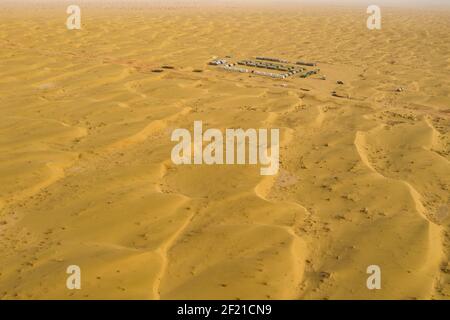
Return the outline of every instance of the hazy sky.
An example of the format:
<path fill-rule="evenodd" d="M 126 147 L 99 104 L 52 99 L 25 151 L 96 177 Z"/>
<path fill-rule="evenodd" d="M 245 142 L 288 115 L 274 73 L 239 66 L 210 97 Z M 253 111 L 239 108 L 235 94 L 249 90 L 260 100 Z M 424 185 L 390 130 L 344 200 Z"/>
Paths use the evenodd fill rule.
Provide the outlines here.
<path fill-rule="evenodd" d="M 251 4 L 249 5 L 262 3 L 267 4 L 319 4 L 342 5 L 362 5 L 366 6 L 374 4 L 374 5 L 387 6 L 402 6 L 406 7 L 421 6 L 427 7 L 432 6 L 450 6 L 450 0 L 70 0 L 15 0 L 12 2 L 20 3 L 35 2 L 33 3 L 56 2 L 65 3 L 69 2 L 72 4 L 91 2 L 119 2 L 132 4 L 135 3 L 163 4 L 171 4 L 175 3 L 180 4 L 199 4 L 203 3 L 212 4 Z M 8 2 L 11 0 L 0 0 L 0 6 L 2 2 Z"/>
<path fill-rule="evenodd" d="M 378 5 L 393 5 L 395 6 L 400 5 L 404 6 L 413 5 L 417 5 L 419 4 L 427 6 L 428 5 L 450 5 L 450 0 L 313 0 L 309 1 L 303 0 L 287 0 L 290 2 L 307 2 L 322 3 L 345 4 L 354 4 L 369 5 L 373 4 Z M 266 0 L 269 1 L 276 1 L 274 0 Z M 252 0 L 250 1 L 256 1 Z"/>
<path fill-rule="evenodd" d="M 218 1 L 231 3 L 235 2 L 246 3 L 279 3 L 281 2 L 297 4 L 306 3 L 321 4 L 348 5 L 369 5 L 373 4 L 377 5 L 398 6 L 415 6 L 420 5 L 424 6 L 437 5 L 443 5 L 450 6 L 450 0 L 199 0 L 202 1 L 213 3 Z M 183 0 L 186 1 L 190 0 Z"/>

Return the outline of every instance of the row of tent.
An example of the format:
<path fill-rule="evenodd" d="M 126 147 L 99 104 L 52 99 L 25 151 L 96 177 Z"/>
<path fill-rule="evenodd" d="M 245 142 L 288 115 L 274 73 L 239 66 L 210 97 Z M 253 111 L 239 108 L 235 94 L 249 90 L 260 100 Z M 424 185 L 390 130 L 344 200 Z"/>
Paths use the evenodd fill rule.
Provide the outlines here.
<path fill-rule="evenodd" d="M 269 69 L 274 70 L 290 72 L 291 71 L 295 71 L 299 72 L 305 70 L 302 68 L 297 68 L 293 66 L 287 66 L 278 64 L 263 62 L 247 60 L 242 60 L 244 61 L 238 61 L 238 64 L 243 65 L 254 67 Z"/>
<path fill-rule="evenodd" d="M 229 71 L 243 73 L 251 73 L 256 75 L 267 76 L 273 78 L 280 79 L 284 79 L 290 76 L 295 73 L 289 73 L 283 74 L 267 72 L 256 70 L 251 70 L 243 68 L 232 66 L 234 65 L 227 65 L 220 67 L 223 69 Z"/>
<path fill-rule="evenodd" d="M 288 66 L 274 63 L 272 62 L 285 63 L 290 63 L 285 60 L 275 58 L 261 57 L 256 57 L 256 59 L 261 61 L 243 60 L 237 62 L 238 65 L 245 66 L 269 69 L 272 70 L 283 71 L 286 73 L 277 73 L 245 69 L 247 68 L 236 67 L 236 63 L 229 63 L 224 59 L 218 59 L 214 60 L 209 63 L 210 65 L 219 66 L 223 69 L 229 71 L 243 73 L 250 73 L 263 76 L 267 76 L 273 78 L 280 79 L 284 79 L 289 77 L 300 72 L 305 71 L 304 67 Z M 306 78 L 314 74 L 317 74 L 321 69 L 315 69 L 317 70 L 308 71 L 300 75 L 301 78 Z M 316 66 L 316 63 L 300 61 L 295 64 L 297 65 L 312 66 Z M 269 62 L 261 62 L 263 61 L 271 61 Z"/>

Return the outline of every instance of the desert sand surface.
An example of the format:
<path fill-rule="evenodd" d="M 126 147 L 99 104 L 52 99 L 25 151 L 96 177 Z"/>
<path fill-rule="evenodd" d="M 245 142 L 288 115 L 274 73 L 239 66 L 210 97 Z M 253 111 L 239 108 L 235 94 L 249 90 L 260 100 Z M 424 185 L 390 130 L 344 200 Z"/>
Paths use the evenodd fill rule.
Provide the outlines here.
<path fill-rule="evenodd" d="M 450 10 L 439 10 L 383 8 L 382 30 L 367 30 L 365 8 L 300 7 L 296 8 L 218 7 L 171 7 L 147 8 L 82 6 L 82 30 L 66 29 L 66 5 L 0 8 L 0 299 L 450 299 Z M 173 165 L 170 155 L 174 144 L 169 137 L 175 128 L 191 128 L 197 119 L 209 128 L 280 128 L 280 172 L 275 176 L 261 176 L 258 167 L 247 165 Z M 321 73 L 307 78 L 274 79 L 224 71 L 208 65 L 211 60 L 228 56 L 244 59 L 262 55 L 288 59 L 317 61 Z M 371 265 L 381 266 L 382 290 L 368 290 L 366 268 Z M 67 290 L 68 265 L 79 265 L 82 273 L 82 290 Z"/>

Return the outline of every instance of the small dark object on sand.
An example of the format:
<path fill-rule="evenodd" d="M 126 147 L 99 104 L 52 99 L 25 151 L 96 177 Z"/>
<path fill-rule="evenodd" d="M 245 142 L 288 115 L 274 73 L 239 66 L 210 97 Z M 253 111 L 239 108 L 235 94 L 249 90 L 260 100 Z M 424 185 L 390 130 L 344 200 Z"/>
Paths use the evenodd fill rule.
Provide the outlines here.
<path fill-rule="evenodd" d="M 165 70 L 159 69 L 152 69 L 154 70 L 150 70 L 155 73 L 160 73 L 164 71 Z"/>
<path fill-rule="evenodd" d="M 345 95 L 341 94 L 339 94 L 335 91 L 334 91 L 330 94 L 334 97 L 341 98 L 350 99 L 350 96 L 346 94 Z"/>
<path fill-rule="evenodd" d="M 172 66 L 168 65 L 164 65 L 160 68 L 167 69 L 176 69 Z"/>
<path fill-rule="evenodd" d="M 343 85 L 344 83 L 344 82 L 340 80 L 339 79 L 336 83 L 340 85 Z"/>
<path fill-rule="evenodd" d="M 195 69 L 191 72 L 201 73 L 204 71 L 200 69 Z"/>

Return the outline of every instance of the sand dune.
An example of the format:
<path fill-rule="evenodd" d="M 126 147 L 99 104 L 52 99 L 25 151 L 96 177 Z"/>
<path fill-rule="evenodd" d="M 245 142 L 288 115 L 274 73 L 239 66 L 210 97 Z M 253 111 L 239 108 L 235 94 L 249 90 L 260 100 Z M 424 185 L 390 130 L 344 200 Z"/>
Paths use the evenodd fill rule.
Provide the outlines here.
<path fill-rule="evenodd" d="M 148 8 L 143 10 L 83 7 L 83 30 L 66 30 L 64 5 L 51 8 L 3 8 L 0 12 L 0 182 L 0 299 L 450 299 L 450 130 L 450 11 L 385 9 L 382 31 L 367 30 L 365 10 L 341 8 L 264 9 L 248 8 Z M 280 170 L 276 176 L 263 177 L 256 166 L 174 165 L 171 160 L 171 132 L 176 128 L 191 128 L 197 119 L 210 128 L 280 128 Z M 281 80 L 223 71 L 207 64 L 211 59 L 228 56 L 243 59 L 261 55 L 319 62 L 320 74 L 304 79 L 293 77 Z M 80 265 L 82 272 L 82 290 L 66 289 L 67 265 Z M 367 290 L 367 266 L 378 265 L 382 268 L 382 290 Z"/>

